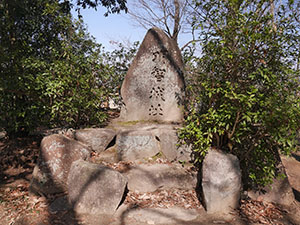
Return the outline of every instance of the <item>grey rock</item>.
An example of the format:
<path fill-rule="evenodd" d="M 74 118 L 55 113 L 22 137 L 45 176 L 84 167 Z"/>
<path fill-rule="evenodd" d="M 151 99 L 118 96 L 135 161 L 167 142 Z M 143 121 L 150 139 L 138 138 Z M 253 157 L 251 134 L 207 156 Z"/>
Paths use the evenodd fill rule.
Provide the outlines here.
<path fill-rule="evenodd" d="M 122 160 L 122 154 L 127 154 L 126 151 L 131 151 L 134 147 L 136 151 L 143 148 L 145 149 L 154 148 L 154 150 L 151 150 L 149 154 L 145 153 L 145 154 L 142 158 L 152 157 L 153 156 L 160 152 L 162 153 L 163 157 L 170 161 L 180 161 L 190 162 L 192 158 L 191 155 L 192 151 L 190 147 L 186 145 L 180 146 L 176 145 L 178 144 L 177 130 L 181 127 L 179 125 L 151 123 L 138 123 L 131 125 L 127 125 L 113 124 L 113 129 L 117 131 L 116 145 L 115 146 L 118 151 L 120 158 L 119 160 Z M 140 158 L 142 153 L 135 154 Z M 134 160 L 136 158 L 130 157 Z M 145 145 L 149 146 L 144 148 Z M 142 139 L 144 140 L 142 144 Z"/>
<path fill-rule="evenodd" d="M 202 173 L 202 185 L 204 204 L 208 213 L 226 213 L 238 207 L 240 198 L 241 184 L 241 174 L 240 170 L 239 161 L 236 156 L 230 154 L 226 154 L 220 151 L 214 149 L 210 149 L 203 162 Z"/>
<path fill-rule="evenodd" d="M 287 176 L 286 177 L 282 177 L 274 178 L 272 184 L 265 187 L 263 191 L 257 191 L 257 192 L 252 190 L 248 192 L 248 196 L 252 199 L 261 201 L 270 202 L 282 205 L 289 206 L 295 201 L 295 197 L 290 183 Z M 286 175 L 284 167 L 283 168 L 282 164 L 280 169 L 282 173 Z"/>
<path fill-rule="evenodd" d="M 197 176 L 196 172 L 189 171 L 177 164 L 141 164 L 133 167 L 127 172 L 125 174 L 128 180 L 128 188 L 130 191 L 147 192 L 153 192 L 159 189 L 173 189 L 171 188 L 192 190 L 196 188 L 197 182 Z"/>
<path fill-rule="evenodd" d="M 192 149 L 186 145 L 180 146 L 178 145 L 179 141 L 177 134 L 177 127 L 175 127 L 171 125 L 167 125 L 163 126 L 158 126 L 154 129 L 151 130 L 154 135 L 159 141 L 160 149 L 164 156 L 170 161 L 181 161 L 190 162 L 192 158 L 191 157 Z"/>
<path fill-rule="evenodd" d="M 75 131 L 74 138 L 79 141 L 89 146 L 96 152 L 101 152 L 105 150 L 110 143 L 115 137 L 116 136 L 116 132 L 112 129 L 104 128 L 86 128 L 88 129 L 77 130 Z"/>
<path fill-rule="evenodd" d="M 158 139 L 157 141 L 151 132 L 152 131 L 138 130 L 135 130 L 131 131 L 124 131 L 119 134 L 118 135 L 116 141 L 118 160 L 121 161 L 129 161 L 142 160 L 156 155 L 160 151 L 159 146 Z"/>
<path fill-rule="evenodd" d="M 91 149 L 87 146 L 81 143 L 67 137 L 61 134 L 55 134 L 46 137 L 42 140 L 41 144 L 39 157 L 38 162 L 34 169 L 32 178 L 30 186 L 31 191 L 35 192 L 44 193 L 53 193 L 62 192 L 66 190 L 66 183 L 70 168 L 73 162 L 79 159 L 87 159 L 90 157 Z"/>
<path fill-rule="evenodd" d="M 116 217 L 121 218 L 121 222 L 130 218 L 134 219 L 140 223 L 135 223 L 138 224 L 164 224 L 162 225 L 171 224 L 188 224 L 189 221 L 193 221 L 194 220 L 198 217 L 201 212 L 197 210 L 193 209 L 186 209 L 177 207 L 167 208 L 142 208 L 131 209 L 125 206 L 121 206 L 118 210 L 116 214 Z"/>
<path fill-rule="evenodd" d="M 68 179 L 68 184 L 69 202 L 74 208 L 77 213 L 84 214 L 86 213 L 91 214 L 113 214 L 117 209 L 121 201 L 124 194 L 127 182 L 126 178 L 120 173 L 108 167 L 101 165 L 97 164 L 93 164 L 82 160 L 78 160 L 73 163 L 71 167 L 70 173 Z"/>
<path fill-rule="evenodd" d="M 183 73 L 184 75 L 184 67 L 180 51 L 176 42 L 171 39 L 161 30 L 157 28 L 152 28 L 147 33 L 126 75 L 121 88 L 121 93 L 124 105 L 121 109 L 120 121 L 148 121 L 171 122 L 181 122 L 183 118 L 182 107 L 185 87 Z"/>
<path fill-rule="evenodd" d="M 191 145 L 183 145 L 178 148 L 177 157 L 176 159 L 177 161 L 186 162 L 184 163 L 189 162 L 193 162 L 192 147 Z"/>
<path fill-rule="evenodd" d="M 99 155 L 95 156 L 95 162 L 98 163 L 106 162 L 107 163 L 115 163 L 119 162 L 116 146 L 116 145 L 113 146 L 100 153 Z"/>

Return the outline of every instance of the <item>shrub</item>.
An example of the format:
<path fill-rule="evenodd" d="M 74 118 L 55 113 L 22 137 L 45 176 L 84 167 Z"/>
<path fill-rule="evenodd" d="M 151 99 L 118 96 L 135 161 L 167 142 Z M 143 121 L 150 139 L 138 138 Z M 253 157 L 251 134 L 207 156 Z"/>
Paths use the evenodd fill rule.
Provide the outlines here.
<path fill-rule="evenodd" d="M 299 43 L 299 28 L 294 17 L 291 5 L 282 5 L 272 14 L 272 1 L 195 1 L 196 15 L 194 25 L 200 32 L 200 38 L 202 38 L 202 55 L 195 60 L 196 65 L 189 78 L 190 85 L 188 88 L 190 97 L 189 112 L 185 120 L 185 127 L 179 132 L 182 142 L 192 144 L 195 155 L 195 161 L 200 162 L 212 146 L 237 155 L 241 164 L 244 183 L 246 187 L 260 187 L 271 183 L 277 172 L 276 168 L 280 161 L 278 152 L 288 154 L 296 149 L 296 137 L 299 126 L 300 113 L 299 102 L 299 71 L 296 67 L 297 57 L 295 52 Z M 279 2 L 275 1 L 277 7 Z"/>
<path fill-rule="evenodd" d="M 85 29 L 81 20 L 77 21 L 73 20 L 70 11 L 70 7 L 66 7 L 66 2 L 33 0 L 35 1 L 5 1 L 0 4 L 0 41 L 0 127 L 5 128 L 10 135 L 14 134 L 27 133 L 40 126 L 54 127 L 63 125 L 64 126 L 78 127 L 82 125 L 99 125 L 106 120 L 106 112 L 100 107 L 102 102 L 106 101 L 113 87 L 104 84 L 110 75 L 101 61 L 103 54 L 101 46 L 95 43 L 94 39 L 89 36 Z"/>

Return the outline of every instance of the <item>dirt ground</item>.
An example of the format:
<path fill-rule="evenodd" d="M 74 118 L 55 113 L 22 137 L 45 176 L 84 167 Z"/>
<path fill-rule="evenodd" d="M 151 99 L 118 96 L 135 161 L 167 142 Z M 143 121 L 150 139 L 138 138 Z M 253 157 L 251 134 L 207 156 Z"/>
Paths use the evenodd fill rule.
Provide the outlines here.
<path fill-rule="evenodd" d="M 38 156 L 41 137 L 27 137 L 25 138 L 16 138 L 11 140 L 5 139 L 0 139 L 0 224 L 6 225 L 40 225 L 44 224 L 54 225 L 65 224 L 70 225 L 83 224 L 100 225 L 104 224 L 119 225 L 140 225 L 141 223 L 132 219 L 113 218 L 106 216 L 92 216 L 77 215 L 64 201 L 55 205 L 61 210 L 53 209 L 53 202 L 65 199 L 65 193 L 56 195 L 38 196 L 31 194 L 28 190 L 32 172 Z M 289 180 L 293 189 L 296 198 L 294 204 L 288 207 L 284 207 L 273 204 L 247 199 L 242 199 L 240 209 L 233 212 L 229 215 L 225 216 L 208 215 L 195 197 L 195 193 L 190 193 L 186 194 L 177 192 L 185 198 L 168 197 L 168 193 L 164 196 L 161 192 L 152 196 L 151 202 L 145 207 L 157 207 L 166 208 L 173 205 L 179 205 L 180 207 L 189 206 L 199 211 L 199 216 L 194 220 L 190 222 L 181 221 L 175 224 L 187 224 L 191 225 L 202 224 L 241 224 L 245 225 L 250 224 L 271 224 L 300 225 L 300 151 L 289 157 L 283 157 L 283 163 L 286 168 Z M 142 208 L 145 203 L 141 197 L 133 193 L 129 193 L 126 200 L 128 204 L 128 208 Z M 148 222 L 147 224 L 155 224 Z"/>

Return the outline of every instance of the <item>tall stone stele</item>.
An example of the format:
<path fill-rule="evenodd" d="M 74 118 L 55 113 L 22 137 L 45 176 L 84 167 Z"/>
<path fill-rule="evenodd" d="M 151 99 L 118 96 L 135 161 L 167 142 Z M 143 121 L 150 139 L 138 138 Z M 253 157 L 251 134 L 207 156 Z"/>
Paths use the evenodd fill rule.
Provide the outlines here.
<path fill-rule="evenodd" d="M 147 33 L 129 69 L 122 85 L 121 92 L 124 104 L 121 110 L 121 114 L 119 120 L 124 121 L 147 121 L 170 122 L 181 122 L 183 117 L 182 109 L 184 94 L 184 90 L 185 86 L 184 81 L 184 67 L 180 51 L 176 42 L 171 39 L 161 30 L 157 28 L 152 28 Z"/>

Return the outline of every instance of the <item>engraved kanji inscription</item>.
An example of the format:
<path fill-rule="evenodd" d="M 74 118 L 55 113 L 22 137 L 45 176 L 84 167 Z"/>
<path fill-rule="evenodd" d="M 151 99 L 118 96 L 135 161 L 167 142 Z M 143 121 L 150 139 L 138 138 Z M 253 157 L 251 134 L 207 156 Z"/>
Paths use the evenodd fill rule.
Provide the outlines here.
<path fill-rule="evenodd" d="M 149 109 L 149 115 L 155 116 L 158 115 L 162 116 L 163 115 L 163 111 L 162 107 L 160 103 L 156 103 L 158 104 L 152 104 Z"/>
<path fill-rule="evenodd" d="M 166 71 L 166 69 L 161 69 L 156 66 L 155 66 L 151 72 L 151 76 L 152 74 L 156 79 L 157 82 L 161 82 L 165 75 Z"/>
<path fill-rule="evenodd" d="M 166 73 L 166 58 L 164 52 L 160 50 L 161 51 L 157 51 L 153 52 L 153 56 L 152 60 L 155 64 L 151 71 L 151 74 L 154 79 L 154 86 L 150 91 L 149 99 L 151 99 L 151 103 L 152 103 L 149 108 L 149 115 L 154 116 L 163 116 L 163 110 L 162 103 L 166 101 L 165 100 L 164 91 L 165 91 L 164 86 L 162 81 L 164 80 Z"/>
<path fill-rule="evenodd" d="M 164 90 L 166 89 L 159 87 L 161 86 L 156 86 L 158 87 L 154 87 L 151 89 L 149 98 L 152 98 L 156 100 L 160 100 L 165 101 L 164 94 Z"/>
<path fill-rule="evenodd" d="M 147 33 L 137 53 L 128 70 L 121 87 L 122 104 L 119 121 L 158 121 L 163 123 L 173 122 L 180 123 L 183 119 L 182 107 L 183 102 L 185 85 L 184 80 L 184 66 L 181 55 L 180 50 L 175 42 L 164 33 L 164 31 L 158 28 L 152 28 Z"/>
<path fill-rule="evenodd" d="M 162 62 L 160 63 L 164 64 L 166 63 L 165 58 L 166 60 L 165 53 L 162 51 L 156 51 L 154 52 L 153 53 L 153 57 L 152 61 Z"/>

